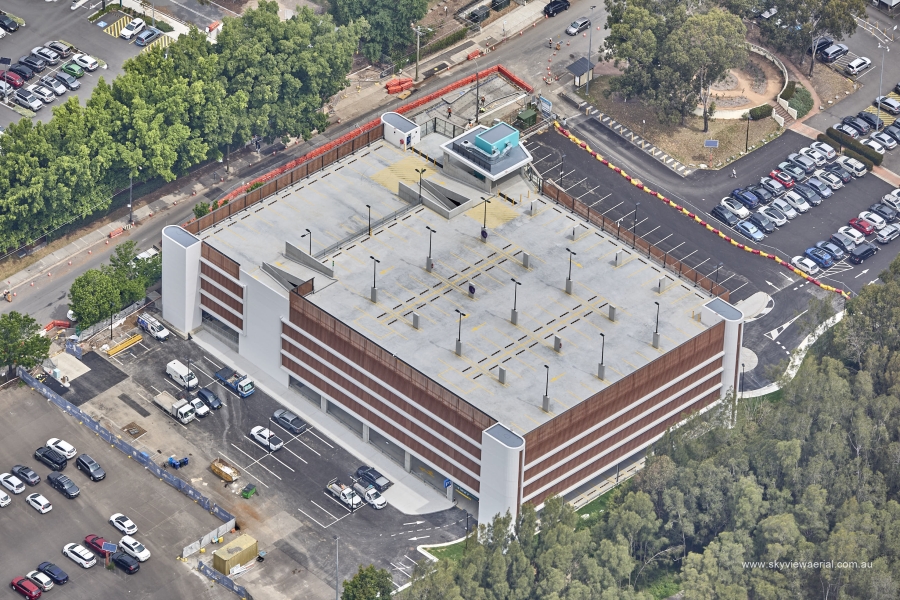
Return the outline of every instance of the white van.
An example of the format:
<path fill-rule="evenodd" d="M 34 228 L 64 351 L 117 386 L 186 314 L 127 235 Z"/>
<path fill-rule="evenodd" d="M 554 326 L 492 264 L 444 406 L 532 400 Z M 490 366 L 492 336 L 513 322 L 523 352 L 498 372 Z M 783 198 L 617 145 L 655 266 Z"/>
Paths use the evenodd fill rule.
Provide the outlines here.
<path fill-rule="evenodd" d="M 148 333 L 160 341 L 165 341 L 169 336 L 169 332 L 161 323 L 151 316 L 145 313 L 140 315 L 137 320 L 137 325 L 144 331 Z"/>
<path fill-rule="evenodd" d="M 188 368 L 178 360 L 174 360 L 167 364 L 166 373 L 178 386 L 192 389 L 198 386 L 198 380 L 192 371 L 188 370 Z"/>
<path fill-rule="evenodd" d="M 851 157 L 843 156 L 838 159 L 839 163 L 855 177 L 860 178 L 864 176 L 867 172 L 866 167 L 859 161 Z"/>

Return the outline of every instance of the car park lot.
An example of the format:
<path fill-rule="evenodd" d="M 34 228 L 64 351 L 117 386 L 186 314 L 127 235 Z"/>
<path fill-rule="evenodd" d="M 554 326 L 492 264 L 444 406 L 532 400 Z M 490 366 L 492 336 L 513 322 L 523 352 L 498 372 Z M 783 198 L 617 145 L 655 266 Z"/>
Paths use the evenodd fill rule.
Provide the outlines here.
<path fill-rule="evenodd" d="M 104 62 L 104 66 L 93 72 L 86 72 L 79 80 L 81 87 L 76 91 L 69 91 L 36 113 L 35 120 L 48 121 L 52 115 L 52 107 L 62 103 L 71 95 L 78 96 L 83 106 L 102 75 L 108 83 L 121 73 L 125 60 L 139 53 L 140 48 L 125 40 L 114 37 L 95 24 L 88 21 L 87 17 L 94 12 L 82 8 L 72 11 L 68 2 L 30 2 L 26 0 L 10 0 L 3 5 L 3 10 L 25 20 L 26 25 L 0 39 L 0 54 L 17 62 L 19 58 L 30 53 L 33 48 L 44 45 L 51 40 L 60 40 L 74 46 L 80 51 Z M 0 103 L 0 125 L 5 127 L 21 118 L 19 114 Z M 67 62 L 64 58 L 56 66 L 48 65 L 44 72 L 26 83 L 26 87 L 36 82 L 40 76 L 55 73 Z"/>
<path fill-rule="evenodd" d="M 392 572 L 398 587 L 407 581 L 419 556 L 414 547 L 423 543 L 437 543 L 459 539 L 465 532 L 466 514 L 457 507 L 429 514 L 406 515 L 394 505 L 408 506 L 411 495 L 426 503 L 407 486 L 395 485 L 383 494 L 389 505 L 380 511 L 365 504 L 352 512 L 326 491 L 326 484 L 335 477 L 350 485 L 363 461 L 317 428 L 309 427 L 296 436 L 271 419 L 276 411 L 284 407 L 262 389 L 243 399 L 213 380 L 214 373 L 225 365 L 194 344 L 171 335 L 164 343 L 150 338 L 110 359 L 100 377 L 118 382 L 80 406 L 82 410 L 104 414 L 115 423 L 134 423 L 148 432 L 139 441 L 154 453 L 161 448 L 160 459 L 189 457 L 189 463 L 175 474 L 190 482 L 235 516 L 242 529 L 251 533 L 257 528 L 277 534 L 268 542 L 265 569 L 256 569 L 262 584 L 288 595 L 297 583 L 297 572 L 303 572 L 309 584 L 334 586 L 334 535 L 341 536 L 341 577 L 350 577 L 359 564 L 375 564 Z M 183 391 L 165 376 L 166 364 L 175 359 L 190 367 L 202 387 L 213 391 L 224 402 L 222 407 L 183 425 L 150 401 L 162 390 L 176 396 Z M 267 427 L 284 442 L 281 448 L 271 453 L 249 435 L 255 426 Z M 220 457 L 242 473 L 236 483 L 224 484 L 210 469 L 211 462 Z M 247 483 L 255 483 L 258 494 L 246 500 L 239 495 Z M 97 353 L 85 354 L 85 364 L 108 361 Z M 310 404 L 288 409 L 297 414 L 318 410 Z M 253 591 L 253 574 L 248 574 L 240 582 Z M 373 452 L 376 465 L 389 460 L 381 454 Z M 125 378 L 112 377 L 109 368 L 122 372 Z M 72 381 L 74 388 L 90 372 Z M 346 436 L 353 434 L 339 425 Z M 82 388 L 92 387 L 83 381 Z"/>
<path fill-rule="evenodd" d="M 126 592 L 137 597 L 167 599 L 176 598 L 222 599 L 232 597 L 222 587 L 214 586 L 187 566 L 174 560 L 183 546 L 222 523 L 185 496 L 150 476 L 136 463 L 104 443 L 90 431 L 35 392 L 25 387 L 12 387 L 0 392 L 0 407 L 4 414 L 0 439 L 0 453 L 4 458 L 3 470 L 8 471 L 15 464 L 24 464 L 35 470 L 43 481 L 13 497 L 11 504 L 0 509 L 0 536 L 3 558 L 3 576 L 7 585 L 15 577 L 24 576 L 44 561 L 50 561 L 64 570 L 70 577 L 69 582 L 49 592 L 77 600 L 122 597 Z M 116 512 L 126 513 L 138 524 L 139 532 L 135 535 L 155 556 L 143 564 L 137 574 L 127 575 L 119 569 L 107 573 L 98 555 L 98 565 L 84 569 L 62 554 L 63 546 L 72 543 L 84 545 L 85 536 L 96 534 L 115 544 L 123 536 L 106 521 Z M 45 482 L 50 470 L 32 457 L 34 450 L 53 437 L 60 437 L 75 446 L 79 452 L 92 455 L 109 474 L 105 480 L 93 483 L 70 462 L 64 472 L 82 489 L 78 497 L 69 500 Z M 52 505 L 52 510 L 42 515 L 26 504 L 25 497 L 32 493 L 41 493 Z"/>

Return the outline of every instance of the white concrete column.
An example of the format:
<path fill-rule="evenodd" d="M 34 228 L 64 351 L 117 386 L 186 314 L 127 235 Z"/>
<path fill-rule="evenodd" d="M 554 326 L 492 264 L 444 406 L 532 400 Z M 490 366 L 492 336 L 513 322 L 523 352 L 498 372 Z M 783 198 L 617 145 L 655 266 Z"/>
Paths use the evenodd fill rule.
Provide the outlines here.
<path fill-rule="evenodd" d="M 370 441 L 369 438 L 370 430 L 369 432 L 369 427 L 368 425 L 364 423 L 363 425 L 362 432 L 362 441 L 367 443 Z"/>
<path fill-rule="evenodd" d="M 482 432 L 482 445 L 479 499 L 479 516 L 483 522 L 488 522 L 497 514 L 505 514 L 507 509 L 515 520 L 521 500 L 519 493 L 523 475 L 520 468 L 526 440 L 498 422 Z"/>
<path fill-rule="evenodd" d="M 163 320 L 182 334 L 190 333 L 201 325 L 200 295 L 200 263 L 202 243 L 199 239 L 178 225 L 169 225 L 162 230 L 162 284 L 165 291 L 165 300 L 163 304 Z"/>
<path fill-rule="evenodd" d="M 411 472 L 411 455 L 408 451 L 404 451 L 404 468 L 407 472 Z"/>

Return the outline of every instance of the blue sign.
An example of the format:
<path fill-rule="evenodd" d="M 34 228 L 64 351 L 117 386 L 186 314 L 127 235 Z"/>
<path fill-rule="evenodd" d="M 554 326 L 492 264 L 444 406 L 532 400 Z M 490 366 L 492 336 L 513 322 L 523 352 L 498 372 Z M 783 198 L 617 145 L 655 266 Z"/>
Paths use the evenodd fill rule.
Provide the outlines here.
<path fill-rule="evenodd" d="M 705 140 L 704 143 L 704 147 L 709 148 L 718 148 L 718 144 L 719 144 L 718 140 Z"/>
<path fill-rule="evenodd" d="M 539 96 L 539 103 L 540 109 L 542 113 L 545 118 L 550 118 L 551 111 L 552 107 L 552 102 L 542 96 Z"/>
<path fill-rule="evenodd" d="M 103 542 L 102 546 L 102 550 L 105 551 L 110 552 L 114 552 L 117 550 L 117 546 L 115 543 L 107 542 Z"/>
<path fill-rule="evenodd" d="M 444 487 L 445 489 L 451 487 L 452 483 L 453 482 L 449 479 L 445 479 L 444 482 Z"/>

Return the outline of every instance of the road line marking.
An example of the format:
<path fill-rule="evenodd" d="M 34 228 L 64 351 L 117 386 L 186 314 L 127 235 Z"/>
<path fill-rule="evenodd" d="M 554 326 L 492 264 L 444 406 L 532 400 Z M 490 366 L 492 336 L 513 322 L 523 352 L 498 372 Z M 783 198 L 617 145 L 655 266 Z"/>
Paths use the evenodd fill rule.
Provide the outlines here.
<path fill-rule="evenodd" d="M 352 515 L 353 514 L 352 510 L 347 512 L 349 513 L 337 519 L 332 523 L 327 526 L 326 528 L 331 526 L 335 524 L 341 520 L 347 517 Z"/>
<path fill-rule="evenodd" d="M 164 380 L 179 391 L 179 392 L 183 390 L 183 388 L 175 384 L 167 378 Z"/>
<path fill-rule="evenodd" d="M 150 388 L 154 390 L 157 393 L 155 394 L 159 394 L 162 393 L 158 389 L 151 385 Z"/>
<path fill-rule="evenodd" d="M 308 431 L 317 438 L 331 448 L 334 449 L 334 446 L 333 446 L 322 438 L 320 436 L 316 435 L 312 428 L 308 429 Z"/>
<path fill-rule="evenodd" d="M 208 377 L 213 381 L 215 381 L 215 379 L 210 375 L 201 369 L 197 366 L 196 367 L 197 363 L 192 363 L 197 369 L 198 371 L 202 373 Z"/>
<path fill-rule="evenodd" d="M 308 518 L 324 529 L 325 528 L 327 528 L 327 526 L 323 525 L 306 513 L 300 509 L 296 509 L 303 514 Z"/>
<path fill-rule="evenodd" d="M 327 511 L 327 510 L 316 503 L 314 501 L 310 500 L 312 504 L 316 506 L 321 510 L 327 514 L 333 519 L 337 520 L 338 518 L 333 515 Z"/>
<path fill-rule="evenodd" d="M 304 464 L 308 464 L 308 462 L 285 446 L 284 447 L 283 449 L 289 452 L 304 463 Z"/>
<path fill-rule="evenodd" d="M 271 452 L 266 456 L 269 456 L 281 464 L 286 468 L 292 472 L 296 472 L 295 470 L 279 459 L 275 456 L 273 452 Z M 306 463 L 306 460 L 302 462 Z"/>
<path fill-rule="evenodd" d="M 218 369 L 221 369 L 222 367 L 211 360 L 206 356 L 204 354 L 203 358 Z"/>
<path fill-rule="evenodd" d="M 219 455 L 226 459 L 230 463 L 247 473 L 250 467 L 243 467 L 233 460 L 229 458 L 222 453 L 219 453 Z M 262 481 L 256 477 L 257 482 L 263 485 L 268 488 L 270 487 Z"/>

